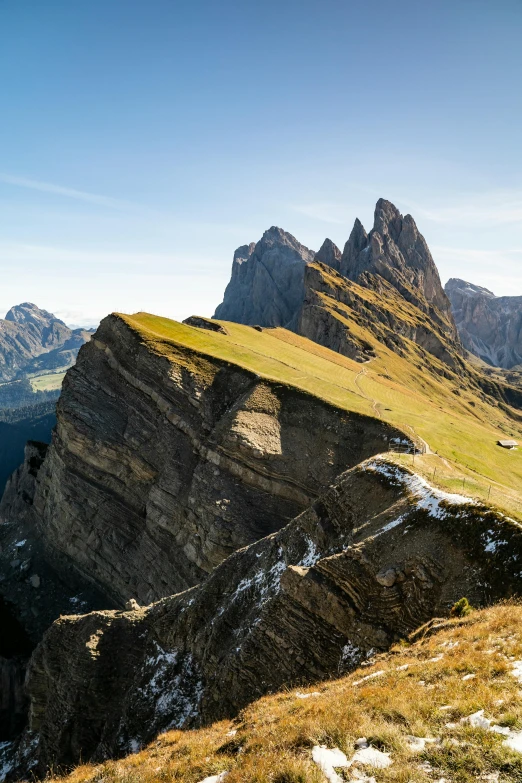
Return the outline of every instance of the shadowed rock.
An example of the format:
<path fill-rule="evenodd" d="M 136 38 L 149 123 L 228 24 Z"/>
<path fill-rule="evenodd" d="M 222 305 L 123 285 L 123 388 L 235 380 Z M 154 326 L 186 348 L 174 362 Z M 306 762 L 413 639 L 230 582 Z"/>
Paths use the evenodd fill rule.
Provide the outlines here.
<path fill-rule="evenodd" d="M 435 615 L 447 615 L 453 603 L 465 594 L 475 606 L 513 594 L 518 588 L 522 532 L 502 516 L 457 496 L 446 496 L 397 466 L 379 460 L 362 465 L 341 476 L 323 496 L 282 530 L 230 556 L 199 586 L 146 608 L 125 612 L 97 612 L 86 616 L 62 618 L 53 625 L 32 657 L 26 686 L 31 700 L 31 731 L 40 733 L 35 759 L 42 774 L 51 764 L 70 764 L 125 753 L 171 727 L 189 727 L 233 715 L 254 698 L 287 685 L 310 682 L 351 670 L 373 650 L 384 650 Z"/>

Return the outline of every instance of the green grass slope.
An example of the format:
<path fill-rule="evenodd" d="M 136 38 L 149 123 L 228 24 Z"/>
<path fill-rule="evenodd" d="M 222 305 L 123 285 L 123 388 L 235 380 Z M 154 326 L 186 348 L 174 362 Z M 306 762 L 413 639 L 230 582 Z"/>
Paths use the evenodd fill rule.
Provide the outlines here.
<path fill-rule="evenodd" d="M 220 322 L 227 333 L 214 332 L 145 313 L 118 316 L 147 343 L 150 349 L 174 359 L 182 353 L 188 362 L 194 354 L 213 357 L 242 367 L 262 377 L 304 390 L 342 409 L 382 418 L 430 447 L 427 454 L 415 457 L 415 469 L 440 486 L 487 499 L 513 516 L 522 519 L 522 450 L 506 451 L 496 445 L 499 438 L 512 437 L 522 442 L 522 424 L 513 410 L 513 417 L 505 406 L 499 405 L 468 383 L 457 389 L 455 377 L 444 377 L 442 363 L 440 374 L 415 359 L 419 347 L 412 344 L 410 354 L 400 356 L 381 343 L 370 330 L 356 324 L 349 325 L 374 347 L 375 358 L 363 365 L 281 328 L 263 330 L 228 322 Z M 411 464 L 413 455 L 403 455 L 396 458 Z"/>

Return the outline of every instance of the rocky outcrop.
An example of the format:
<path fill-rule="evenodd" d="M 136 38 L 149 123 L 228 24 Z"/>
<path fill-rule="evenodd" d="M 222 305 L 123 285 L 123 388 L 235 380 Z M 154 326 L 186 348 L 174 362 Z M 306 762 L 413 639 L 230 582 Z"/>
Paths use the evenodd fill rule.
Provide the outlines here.
<path fill-rule="evenodd" d="M 364 341 L 359 340 L 347 331 L 341 320 L 335 318 L 321 300 L 325 286 L 309 268 L 318 262 L 339 274 L 328 282 L 329 295 L 338 300 L 353 300 L 346 283 L 350 281 L 380 295 L 382 301 L 376 305 L 388 312 L 376 320 L 389 320 L 390 307 L 386 305 L 386 298 L 391 298 L 396 305 L 399 297 L 418 311 L 413 317 L 413 321 L 401 319 L 400 304 L 392 326 L 397 337 L 390 336 L 386 344 L 394 350 L 405 336 L 454 369 L 461 364 L 462 350 L 448 299 L 443 289 L 431 254 L 411 215 L 402 216 L 395 206 L 381 198 L 376 204 L 374 226 L 368 235 L 358 218 L 342 253 L 331 240 L 327 238 L 315 256 L 292 237 L 279 229 L 270 229 L 255 247 L 245 246 L 236 251 L 231 280 L 226 290 L 224 301 L 216 310 L 214 318 L 264 326 L 284 326 L 325 346 L 357 360 L 365 361 L 372 355 Z M 366 324 L 371 331 L 376 319 L 370 318 Z M 377 329 L 376 336 L 381 339 L 381 329 Z"/>
<path fill-rule="evenodd" d="M 402 216 L 395 206 L 384 199 L 379 199 L 376 206 L 373 229 L 367 234 L 359 220 L 356 220 L 349 239 L 345 246 L 340 265 L 340 274 L 354 281 L 372 288 L 374 275 L 379 275 L 396 288 L 405 299 L 426 313 L 457 340 L 457 335 L 449 301 L 442 287 L 438 272 L 424 237 L 420 233 L 411 215 Z"/>
<path fill-rule="evenodd" d="M 293 236 L 279 228 L 273 226 L 265 233 L 259 242 L 238 248 L 234 255 L 231 279 L 226 288 L 223 301 L 216 310 L 214 318 L 246 324 L 267 326 L 292 325 L 304 297 L 303 286 L 305 264 L 314 260 L 315 254 L 299 243 Z"/>
<path fill-rule="evenodd" d="M 340 272 L 341 252 L 337 246 L 329 239 L 327 238 L 316 255 L 315 260 L 328 266 Z"/>
<path fill-rule="evenodd" d="M 408 341 L 420 347 L 422 351 L 415 361 L 424 361 L 422 352 L 432 355 L 454 371 L 460 372 L 464 366 L 459 346 L 448 332 L 403 297 L 396 288 L 381 276 L 367 273 L 363 275 L 365 285 L 354 283 L 341 275 L 332 272 L 319 264 L 307 265 L 305 276 L 305 296 L 297 327 L 298 333 L 333 350 L 357 361 L 364 362 L 374 357 L 378 342 L 386 345 L 389 349 L 402 356 L 408 355 L 409 348 Z"/>
<path fill-rule="evenodd" d="M 25 373 L 67 367 L 72 364 L 81 346 L 89 337 L 89 333 L 82 329 L 72 330 L 62 321 L 52 314 L 30 303 L 24 303 L 9 310 L 4 320 L 0 320 L 0 382 L 6 382 L 25 377 Z"/>
<path fill-rule="evenodd" d="M 522 366 L 522 296 L 511 296 L 497 297 L 490 291 L 457 278 L 452 278 L 446 283 L 445 290 L 450 300 L 461 341 L 466 349 L 491 365 L 508 369 Z"/>
<path fill-rule="evenodd" d="M 25 740 L 39 736 L 35 759 L 42 774 L 52 764 L 71 764 L 134 750 L 166 728 L 189 727 L 233 714 L 252 699 L 288 684 L 316 681 L 352 669 L 372 651 L 383 650 L 435 615 L 447 615 L 452 604 L 465 594 L 476 607 L 518 591 L 522 536 L 519 527 L 492 511 L 457 496 L 445 496 L 415 476 L 381 459 L 363 464 L 341 476 L 325 494 L 280 531 L 231 555 L 199 586 L 146 608 L 125 612 L 97 612 L 81 617 L 63 617 L 53 625 L 31 659 L 27 682 L 30 705 L 30 731 Z"/>
<path fill-rule="evenodd" d="M 121 317 L 111 316 L 104 320 L 94 338 L 81 350 L 77 364 L 68 372 L 58 407 L 57 429 L 36 479 L 23 473 L 15 475 L 0 507 L 2 520 L 24 520 L 37 528 L 52 563 L 60 573 L 70 566 L 83 578 L 91 581 L 121 606 L 132 597 L 143 605 L 197 584 L 234 551 L 277 530 L 305 508 L 345 469 L 386 448 L 389 438 L 403 435 L 391 426 L 371 418 L 343 412 L 292 387 L 265 381 L 240 367 L 172 344 L 150 343 Z M 28 503 L 23 502 L 24 488 L 37 482 Z"/>

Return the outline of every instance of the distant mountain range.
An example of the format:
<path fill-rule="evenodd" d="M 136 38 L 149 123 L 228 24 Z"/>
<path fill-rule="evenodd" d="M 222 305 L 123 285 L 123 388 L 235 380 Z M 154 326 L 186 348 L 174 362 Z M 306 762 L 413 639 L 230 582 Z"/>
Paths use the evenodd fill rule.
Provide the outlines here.
<path fill-rule="evenodd" d="M 30 374 L 67 368 L 73 364 L 79 349 L 90 336 L 89 332 L 81 328 L 72 329 L 53 314 L 30 303 L 23 303 L 10 309 L 3 320 L 0 320 L 0 382 L 8 382 L 25 378 Z"/>
<path fill-rule="evenodd" d="M 26 302 L 11 308 L 4 319 L 0 320 L 0 492 L 2 491 L 7 478 L 23 459 L 24 447 L 27 440 L 50 442 L 52 430 L 56 422 L 55 407 L 60 391 L 64 373 L 75 362 L 79 349 L 90 337 L 90 332 L 83 329 L 72 329 L 50 312 L 39 308 L 34 304 Z"/>
<path fill-rule="evenodd" d="M 518 367 L 522 368 L 522 296 L 508 296 L 498 297 L 487 289 L 453 277 L 445 286 L 445 290 L 451 302 L 453 312 L 461 340 L 465 348 L 491 365 L 508 369 Z"/>
<path fill-rule="evenodd" d="M 462 362 L 462 348 L 448 298 L 442 287 L 437 269 L 426 243 L 410 214 L 403 217 L 394 205 L 382 198 L 377 202 L 373 227 L 368 235 L 358 218 L 342 252 L 327 238 L 317 254 L 302 245 L 292 235 L 274 226 L 266 232 L 258 243 L 240 247 L 234 255 L 231 279 L 226 289 L 223 302 L 216 310 L 214 318 L 261 326 L 283 326 L 353 359 L 365 362 L 369 357 L 368 348 L 357 334 L 357 326 L 373 324 L 373 329 L 391 349 L 400 351 L 403 338 L 411 339 L 429 354 L 455 368 Z M 382 296 L 379 303 L 374 295 L 366 293 L 374 291 Z M 404 302 L 412 306 L 406 312 Z M 354 309 L 359 323 L 354 321 Z"/>

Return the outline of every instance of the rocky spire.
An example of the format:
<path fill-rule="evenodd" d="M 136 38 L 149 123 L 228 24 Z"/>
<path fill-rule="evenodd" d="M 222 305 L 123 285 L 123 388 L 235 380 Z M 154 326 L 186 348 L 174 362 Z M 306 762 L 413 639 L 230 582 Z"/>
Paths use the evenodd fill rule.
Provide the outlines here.
<path fill-rule="evenodd" d="M 324 240 L 324 241 L 320 249 L 316 255 L 316 260 L 338 271 L 340 270 L 341 252 L 339 248 L 328 238 Z"/>
<path fill-rule="evenodd" d="M 361 255 L 362 251 L 367 250 L 369 241 L 368 236 L 360 220 L 356 218 L 349 238 L 345 245 L 341 260 L 340 269 L 341 274 L 352 279 L 356 279 L 361 272 L 365 271 L 364 266 L 367 262 Z"/>
<path fill-rule="evenodd" d="M 426 311 L 435 306 L 452 332 L 456 332 L 449 301 L 442 287 L 438 272 L 424 237 L 420 233 L 411 215 L 402 216 L 398 209 L 390 202 L 380 198 L 376 205 L 373 230 L 367 235 L 360 221 L 356 220 L 352 232 L 343 252 L 340 270 L 343 275 L 356 282 L 368 284 L 368 279 L 360 277 L 366 272 L 379 275 L 395 286 L 405 298 Z"/>

